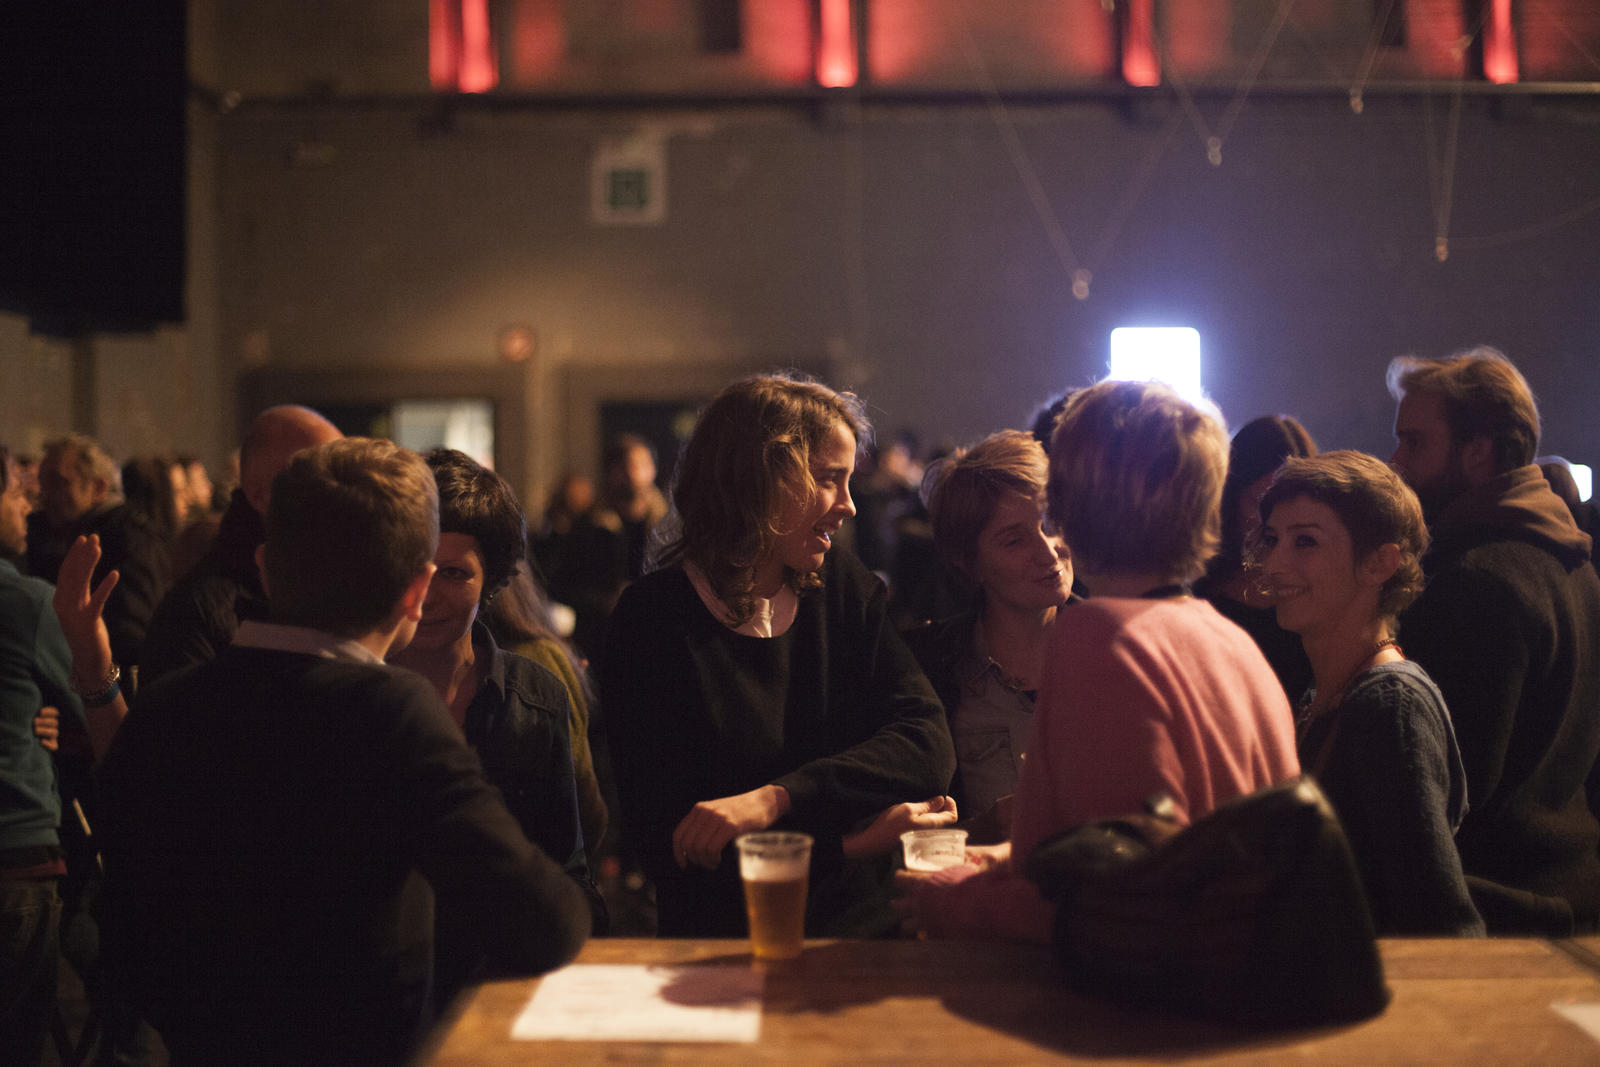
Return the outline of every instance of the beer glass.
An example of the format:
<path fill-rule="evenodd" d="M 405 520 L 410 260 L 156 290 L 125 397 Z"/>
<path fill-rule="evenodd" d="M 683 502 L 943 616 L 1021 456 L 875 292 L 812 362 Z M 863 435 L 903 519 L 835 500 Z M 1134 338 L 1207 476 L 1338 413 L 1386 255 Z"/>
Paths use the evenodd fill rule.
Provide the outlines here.
<path fill-rule="evenodd" d="M 806 834 L 787 832 L 762 832 L 742 835 L 735 841 L 739 851 L 753 954 L 756 959 L 791 959 L 800 955 L 803 943 L 809 864 L 813 839 Z"/>

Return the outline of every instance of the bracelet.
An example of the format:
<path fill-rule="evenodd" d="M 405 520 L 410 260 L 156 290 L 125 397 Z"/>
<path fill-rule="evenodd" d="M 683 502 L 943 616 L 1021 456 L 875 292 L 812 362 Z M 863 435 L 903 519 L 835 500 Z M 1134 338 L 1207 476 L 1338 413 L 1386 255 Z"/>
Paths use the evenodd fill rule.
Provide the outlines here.
<path fill-rule="evenodd" d="M 115 698 L 121 673 L 119 666 L 113 662 L 104 678 L 99 681 L 93 689 L 86 689 L 80 685 L 75 675 L 69 678 L 69 686 L 74 693 L 84 699 L 86 703 L 96 706 L 108 703 Z"/>
<path fill-rule="evenodd" d="M 83 695 L 82 699 L 86 708 L 98 708 L 113 703 L 120 694 L 120 688 L 117 682 L 113 681 L 105 691 L 90 695 Z"/>

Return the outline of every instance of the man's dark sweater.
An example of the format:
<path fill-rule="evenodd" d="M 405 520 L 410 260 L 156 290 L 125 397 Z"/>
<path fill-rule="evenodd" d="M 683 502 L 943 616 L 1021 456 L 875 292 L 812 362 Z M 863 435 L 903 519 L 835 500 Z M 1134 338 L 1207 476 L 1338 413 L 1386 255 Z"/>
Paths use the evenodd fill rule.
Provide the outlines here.
<path fill-rule="evenodd" d="M 681 566 L 652 573 L 628 587 L 611 618 L 599 675 L 620 794 L 623 832 L 657 886 L 661 934 L 672 936 L 743 936 L 745 925 L 737 858 L 730 847 L 716 871 L 680 870 L 670 848 L 673 829 L 695 804 L 774 784 L 787 788 L 793 808 L 774 828 L 800 830 L 814 835 L 808 929 L 818 936 L 838 931 L 852 891 L 865 885 L 841 860 L 841 836 L 895 803 L 929 799 L 949 787 L 955 755 L 942 708 L 929 683 L 889 622 L 884 585 L 849 554 L 835 547 L 825 558 L 822 589 L 800 595 L 796 621 L 781 637 L 765 638 L 736 634 L 711 615 Z"/>
<path fill-rule="evenodd" d="M 431 964 L 433 906 L 474 917 L 470 927 L 498 965 L 538 973 L 573 957 L 590 928 L 584 896 L 559 867 L 526 841 L 430 685 L 409 671 L 303 654 L 233 646 L 209 664 L 172 676 L 143 690 L 100 769 L 105 811 L 99 827 L 106 869 L 106 948 L 178 1062 L 393 1063 L 405 1056 L 423 1021 Z"/>
<path fill-rule="evenodd" d="M 215 541 L 198 563 L 172 586 L 153 614 L 140 656 L 141 684 L 147 684 L 180 668 L 210 661 L 220 650 L 229 646 L 241 622 L 267 618 L 267 602 L 254 555 L 264 539 L 264 522 L 240 490 L 235 490 L 220 523 Z"/>
<path fill-rule="evenodd" d="M 1600 927 L 1600 822 L 1595 817 L 1600 782 L 1600 579 L 1589 561 L 1590 537 L 1578 530 L 1563 502 L 1550 491 L 1537 466 L 1526 466 L 1497 477 L 1452 502 L 1433 524 L 1433 545 L 1426 557 L 1427 590 L 1402 617 L 1400 636 L 1408 654 L 1424 667 L 1446 697 L 1465 765 L 1470 809 L 1456 837 L 1477 905 L 1492 933 L 1594 931 Z"/>

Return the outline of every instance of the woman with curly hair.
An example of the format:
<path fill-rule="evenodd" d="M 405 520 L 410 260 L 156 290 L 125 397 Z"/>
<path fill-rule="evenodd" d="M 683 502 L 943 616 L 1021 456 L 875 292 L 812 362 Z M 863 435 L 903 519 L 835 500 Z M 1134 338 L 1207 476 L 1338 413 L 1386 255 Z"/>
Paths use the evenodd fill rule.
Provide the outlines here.
<path fill-rule="evenodd" d="M 831 549 L 834 536 L 855 511 L 848 485 L 868 426 L 856 397 L 795 376 L 758 376 L 731 383 L 704 409 L 683 452 L 672 494 L 678 525 L 657 569 L 629 586 L 612 615 L 597 672 L 618 783 L 622 832 L 655 885 L 663 936 L 742 936 L 745 924 L 741 881 L 731 843 L 738 834 L 775 827 L 814 836 L 806 928 L 812 936 L 863 931 L 861 909 L 887 874 L 855 859 L 893 842 L 897 830 L 955 820 L 954 802 L 944 797 L 955 763 L 942 706 L 888 619 L 886 589 L 850 554 Z"/>
<path fill-rule="evenodd" d="M 1303 769 L 1318 778 L 1346 829 L 1380 934 L 1391 935 L 1482 935 L 1485 929 L 1470 899 L 1453 836 L 1467 808 L 1465 775 L 1445 700 L 1421 666 L 1404 658 L 1396 639 L 1395 618 L 1422 590 L 1421 556 L 1429 540 L 1419 501 L 1398 475 L 1377 458 L 1350 450 L 1287 460 L 1262 499 L 1255 552 L 1280 625 L 1299 634 L 1313 668 L 1315 683 L 1302 699 L 1297 714 L 1298 751 Z"/>

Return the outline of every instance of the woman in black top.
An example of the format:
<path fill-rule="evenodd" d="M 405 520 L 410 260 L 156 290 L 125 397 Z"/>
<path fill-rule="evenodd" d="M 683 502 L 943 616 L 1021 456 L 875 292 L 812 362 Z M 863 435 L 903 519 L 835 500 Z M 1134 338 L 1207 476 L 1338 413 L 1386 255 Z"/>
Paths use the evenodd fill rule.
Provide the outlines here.
<path fill-rule="evenodd" d="M 860 928 L 858 911 L 875 882 L 846 857 L 887 847 L 901 828 L 954 821 L 954 802 L 942 796 L 955 766 L 942 706 L 888 620 L 885 588 L 855 558 L 832 549 L 832 538 L 854 510 L 848 487 L 858 448 L 868 429 L 857 398 L 799 378 L 762 375 L 730 384 L 703 412 L 680 461 L 673 497 L 679 528 L 664 552 L 663 567 L 629 586 L 612 615 L 598 672 L 619 788 L 623 833 L 657 887 L 660 933 L 671 936 L 741 936 L 744 932 L 742 891 L 731 843 L 738 834 L 772 827 L 799 830 L 814 836 L 807 929 L 815 935 Z"/>

